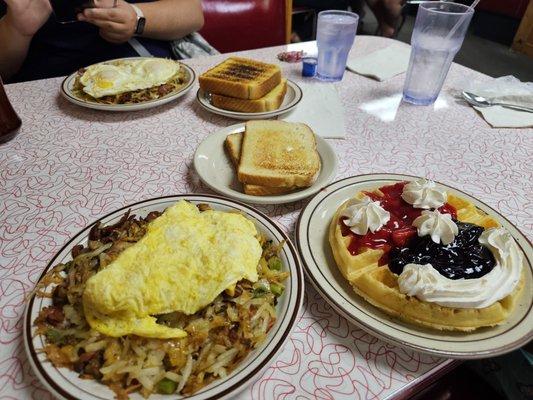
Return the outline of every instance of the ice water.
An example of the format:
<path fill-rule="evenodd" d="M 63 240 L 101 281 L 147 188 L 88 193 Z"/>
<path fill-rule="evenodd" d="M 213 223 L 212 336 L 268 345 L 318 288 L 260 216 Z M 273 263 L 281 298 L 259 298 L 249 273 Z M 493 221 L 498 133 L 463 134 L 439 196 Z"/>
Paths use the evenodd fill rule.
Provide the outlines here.
<path fill-rule="evenodd" d="M 419 34 L 413 42 L 410 58 L 404 89 L 404 100 L 415 104 L 424 105 L 432 104 L 435 101 L 439 94 L 452 62 L 462 43 L 457 40 L 447 40 L 441 36 L 423 34 Z"/>
<path fill-rule="evenodd" d="M 346 65 L 348 54 L 352 46 L 355 37 L 358 20 L 357 15 L 352 13 L 340 14 L 342 13 L 330 13 L 332 14 L 319 15 L 317 34 L 318 60 L 317 71 L 317 77 L 322 80 L 337 81 L 342 79 Z"/>
<path fill-rule="evenodd" d="M 408 102 L 419 105 L 428 105 L 433 103 L 439 95 L 451 64 L 455 55 L 461 46 L 474 12 L 473 8 L 466 5 L 443 1 L 422 2 L 419 6 L 411 40 L 411 52 L 409 65 L 406 76 L 403 93 L 403 99 Z"/>

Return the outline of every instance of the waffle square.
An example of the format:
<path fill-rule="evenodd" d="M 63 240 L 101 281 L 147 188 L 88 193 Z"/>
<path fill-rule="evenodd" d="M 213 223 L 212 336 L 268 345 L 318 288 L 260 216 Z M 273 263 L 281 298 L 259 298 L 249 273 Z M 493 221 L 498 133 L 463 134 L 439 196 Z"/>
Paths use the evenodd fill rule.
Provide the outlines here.
<path fill-rule="evenodd" d="M 370 303 L 388 314 L 413 324 L 440 330 L 469 332 L 481 327 L 493 326 L 503 323 L 510 315 L 524 285 L 523 277 L 514 291 L 508 296 L 485 308 L 460 308 L 444 307 L 437 304 L 423 301 L 400 292 L 398 282 L 398 276 L 390 271 L 387 265 L 379 265 L 379 261 L 385 253 L 379 249 L 363 248 L 358 254 L 352 255 L 348 249 L 351 237 L 342 235 L 340 218 L 348 202 L 340 206 L 331 222 L 329 230 L 329 240 L 336 263 L 343 276 L 349 281 L 355 292 Z M 486 229 L 499 226 L 498 222 L 467 200 L 452 194 L 448 194 L 447 202 L 457 210 L 457 219 L 462 222 L 472 223 Z M 359 198 L 365 195 L 362 191 L 353 196 Z M 381 195 L 380 191 L 376 189 L 374 193 Z"/>

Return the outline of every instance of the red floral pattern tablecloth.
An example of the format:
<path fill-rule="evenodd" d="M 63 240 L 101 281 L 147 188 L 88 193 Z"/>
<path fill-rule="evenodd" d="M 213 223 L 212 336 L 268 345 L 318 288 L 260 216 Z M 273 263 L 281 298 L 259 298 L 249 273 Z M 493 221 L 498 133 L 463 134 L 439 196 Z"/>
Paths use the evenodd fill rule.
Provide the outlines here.
<path fill-rule="evenodd" d="M 239 122 L 207 113 L 195 101 L 196 88 L 177 101 L 156 109 L 129 113 L 110 113 L 87 110 L 70 104 L 59 96 L 60 78 L 8 85 L 6 90 L 24 123 L 18 137 L 0 148 L 0 399 L 47 399 L 51 397 L 34 376 L 24 353 L 21 336 L 24 299 L 29 294 L 46 263 L 69 237 L 104 214 L 130 203 L 162 195 L 190 192 L 210 192 L 199 181 L 192 167 L 193 154 L 201 139 L 220 128 Z M 340 161 L 338 178 L 374 172 L 402 173 L 425 176 L 461 188 L 499 210 L 530 237 L 533 225 L 532 204 L 532 166 L 533 140 L 532 129 L 492 129 L 472 108 L 455 98 L 456 92 L 467 80 L 489 78 L 475 71 L 453 64 L 442 95 L 434 106 L 418 107 L 399 103 L 403 74 L 383 83 L 347 72 L 343 81 L 336 84 L 343 102 L 348 135 L 345 140 L 332 140 Z M 400 394 L 409 387 L 429 377 L 444 365 L 444 360 L 395 347 L 377 339 L 340 317 L 308 283 L 301 316 L 284 350 L 266 371 L 239 397 L 243 399 L 382 399 Z M 304 200 L 293 204 L 258 207 L 279 222 L 288 232 L 292 232 Z M 386 38 L 358 37 L 352 51 L 356 54 L 365 54 L 391 44 Z M 185 61 L 199 74 L 226 57 L 222 55 Z M 277 47 L 242 53 L 269 62 L 276 62 L 276 54 L 285 48 Z M 299 65 L 283 63 L 285 76 L 297 81 L 301 79 Z"/>

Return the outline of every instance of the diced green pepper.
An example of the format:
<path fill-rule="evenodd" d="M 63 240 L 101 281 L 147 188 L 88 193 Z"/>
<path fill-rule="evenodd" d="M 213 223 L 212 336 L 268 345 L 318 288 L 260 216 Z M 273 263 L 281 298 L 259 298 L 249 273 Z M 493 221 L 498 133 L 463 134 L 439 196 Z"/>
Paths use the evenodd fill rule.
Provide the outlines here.
<path fill-rule="evenodd" d="M 72 260 L 66 263 L 62 264 L 59 264 L 55 267 L 57 268 L 61 271 L 63 271 L 66 273 L 68 273 L 73 264 Z"/>
<path fill-rule="evenodd" d="M 45 334 L 47 338 L 51 343 L 55 344 L 59 344 L 63 340 L 63 336 L 60 331 L 51 328 L 47 330 Z"/>
<path fill-rule="evenodd" d="M 162 380 L 158 382 L 157 389 L 158 392 L 164 394 L 171 394 L 175 392 L 177 387 L 177 383 L 167 378 L 163 378 Z"/>
<path fill-rule="evenodd" d="M 280 259 L 278 257 L 274 256 L 268 260 L 268 265 L 271 270 L 273 270 L 280 271 L 282 268 L 282 263 Z"/>
<path fill-rule="evenodd" d="M 254 284 L 254 288 L 253 291 L 254 297 L 260 297 L 269 292 L 269 286 L 268 281 L 258 281 L 258 282 Z"/>
<path fill-rule="evenodd" d="M 278 297 L 282 295 L 284 290 L 284 286 L 275 283 L 271 283 L 270 285 L 270 289 L 273 295 L 277 297 Z"/>

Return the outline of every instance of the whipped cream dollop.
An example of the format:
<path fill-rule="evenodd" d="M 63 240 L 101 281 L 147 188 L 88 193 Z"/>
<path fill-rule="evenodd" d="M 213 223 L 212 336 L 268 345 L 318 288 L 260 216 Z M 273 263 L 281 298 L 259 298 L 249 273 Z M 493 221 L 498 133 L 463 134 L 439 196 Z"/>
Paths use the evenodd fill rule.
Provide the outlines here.
<path fill-rule="evenodd" d="M 443 276 L 430 264 L 406 264 L 398 279 L 399 287 L 401 292 L 410 296 L 414 296 L 421 300 L 438 304 L 445 307 L 464 308 L 485 308 L 507 296 L 515 289 L 520 280 L 523 261 L 521 251 L 509 232 L 502 228 L 492 228 L 484 231 L 479 238 L 479 242 L 490 249 L 496 260 L 496 265 L 490 272 L 480 278 L 452 280 Z"/>
<path fill-rule="evenodd" d="M 367 195 L 360 199 L 353 199 L 349 200 L 347 207 L 341 215 L 348 218 L 344 220 L 344 224 L 354 233 L 360 235 L 365 235 L 368 231 L 375 232 L 385 225 L 390 220 L 390 213 L 381 207 L 380 203 L 377 201 L 372 201 Z"/>
<path fill-rule="evenodd" d="M 433 242 L 438 243 L 440 242 L 445 245 L 452 243 L 458 233 L 458 228 L 456 224 L 452 219 L 450 214 L 441 214 L 438 210 L 430 211 L 425 211 L 413 221 L 412 225 L 416 227 L 418 232 L 418 236 L 422 237 L 428 235 L 430 235 Z"/>
<path fill-rule="evenodd" d="M 404 187 L 401 197 L 415 208 L 428 209 L 438 208 L 445 204 L 447 197 L 446 191 L 438 187 L 435 182 L 424 179 L 420 179 L 418 180 L 409 182 Z"/>

